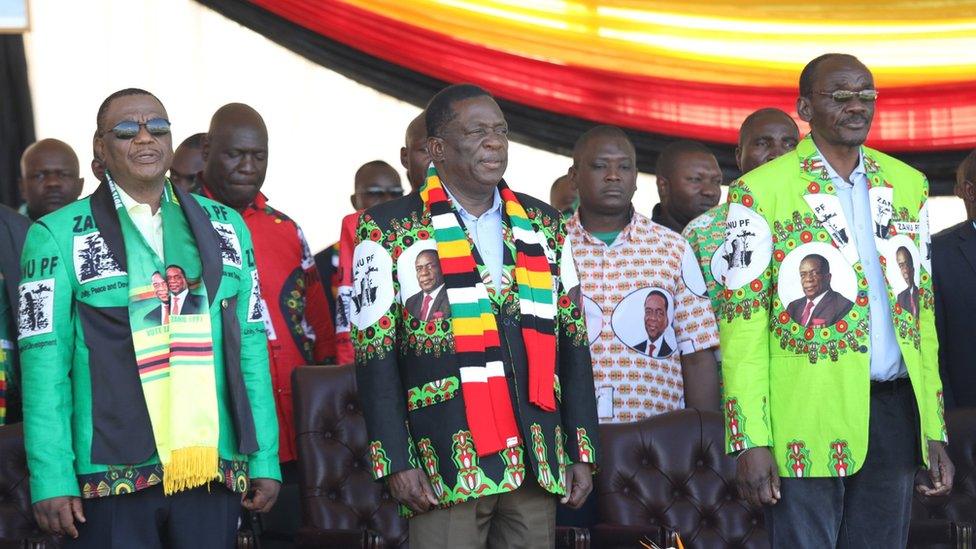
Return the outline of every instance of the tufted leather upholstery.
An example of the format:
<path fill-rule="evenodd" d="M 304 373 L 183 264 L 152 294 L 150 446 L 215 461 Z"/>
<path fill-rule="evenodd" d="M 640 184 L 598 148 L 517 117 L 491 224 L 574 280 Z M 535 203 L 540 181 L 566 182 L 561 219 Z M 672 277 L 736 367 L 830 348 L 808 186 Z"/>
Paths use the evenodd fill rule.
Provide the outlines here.
<path fill-rule="evenodd" d="M 622 536 L 619 527 L 656 527 L 643 535 L 655 535 L 657 526 L 675 527 L 687 547 L 768 547 L 761 510 L 749 506 L 738 497 L 734 483 L 735 460 L 723 452 L 723 427 L 719 413 L 684 409 L 628 424 L 600 425 L 600 438 L 602 451 L 601 472 L 595 477 L 600 523 L 593 531 L 594 547 L 636 546 L 639 538 Z"/>
<path fill-rule="evenodd" d="M 388 493 L 384 485 L 373 481 L 368 467 L 366 427 L 357 395 L 354 367 L 348 366 L 306 366 L 296 369 L 293 374 L 293 392 L 302 502 L 303 528 L 298 540 L 312 546 L 348 546 L 349 539 L 363 539 L 363 546 L 375 544 L 375 539 L 361 533 L 365 529 L 378 535 L 388 548 L 406 546 L 407 522 L 398 516 L 396 503 Z"/>
<path fill-rule="evenodd" d="M 973 547 L 973 526 L 976 522 L 976 408 L 947 411 L 946 421 L 949 440 L 948 453 L 956 469 L 953 490 L 949 496 L 939 497 L 925 497 L 916 493 L 913 503 L 910 541 L 912 545 L 928 543 L 944 543 L 959 547 Z M 965 545 L 957 538 L 967 536 L 969 545 Z M 946 523 L 953 523 L 950 527 L 946 527 Z"/>

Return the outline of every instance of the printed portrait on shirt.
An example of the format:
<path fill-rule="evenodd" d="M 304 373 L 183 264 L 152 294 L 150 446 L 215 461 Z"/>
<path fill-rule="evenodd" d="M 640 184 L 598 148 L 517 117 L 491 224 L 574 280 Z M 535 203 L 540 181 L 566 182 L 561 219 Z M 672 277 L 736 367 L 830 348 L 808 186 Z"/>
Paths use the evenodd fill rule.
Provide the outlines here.
<path fill-rule="evenodd" d="M 138 291 L 136 299 L 146 312 L 142 316 L 144 323 L 141 328 L 157 327 L 168 323 L 172 315 L 189 315 L 204 314 L 206 307 L 206 297 L 203 293 L 203 289 L 198 280 L 188 278 L 185 271 L 181 266 L 170 264 L 161 271 L 152 272 L 148 286 Z"/>
<path fill-rule="evenodd" d="M 445 282 L 434 240 L 422 240 L 407 248 L 397 260 L 397 271 L 400 284 L 400 299 L 403 306 L 410 315 L 421 321 L 442 319 L 450 317 L 450 305 L 447 294 Z"/>
<path fill-rule="evenodd" d="M 908 235 L 898 234 L 889 240 L 884 252 L 885 260 L 885 275 L 892 290 L 897 295 L 896 302 L 902 311 L 918 316 L 920 273 L 920 252 L 914 242 Z"/>
<path fill-rule="evenodd" d="M 844 318 L 852 310 L 857 294 L 857 283 L 855 273 L 839 251 L 831 244 L 817 242 L 803 245 L 789 253 L 784 259 L 779 272 L 779 296 L 791 319 L 802 326 L 813 327 L 825 327 L 833 325 Z"/>
<path fill-rule="evenodd" d="M 674 298 L 668 291 L 657 287 L 648 287 L 636 290 L 627 295 L 616 307 L 611 318 L 611 325 L 615 334 L 625 345 L 638 352 L 653 358 L 667 358 L 677 350 L 676 336 L 672 324 L 674 316 Z"/>

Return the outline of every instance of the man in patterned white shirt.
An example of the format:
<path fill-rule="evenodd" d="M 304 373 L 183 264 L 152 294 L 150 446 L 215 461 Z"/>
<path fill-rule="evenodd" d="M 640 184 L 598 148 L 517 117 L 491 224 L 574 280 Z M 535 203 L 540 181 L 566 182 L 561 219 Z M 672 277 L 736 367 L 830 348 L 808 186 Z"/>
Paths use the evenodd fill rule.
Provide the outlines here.
<path fill-rule="evenodd" d="M 634 421 L 687 406 L 702 409 L 718 410 L 718 374 L 713 352 L 718 345 L 718 334 L 701 271 L 688 244 L 676 233 L 635 212 L 631 203 L 636 187 L 636 152 L 631 142 L 620 128 L 599 125 L 581 136 L 574 147 L 573 164 L 569 174 L 579 192 L 580 208 L 566 223 L 577 263 L 590 343 L 600 423 L 614 423 Z"/>

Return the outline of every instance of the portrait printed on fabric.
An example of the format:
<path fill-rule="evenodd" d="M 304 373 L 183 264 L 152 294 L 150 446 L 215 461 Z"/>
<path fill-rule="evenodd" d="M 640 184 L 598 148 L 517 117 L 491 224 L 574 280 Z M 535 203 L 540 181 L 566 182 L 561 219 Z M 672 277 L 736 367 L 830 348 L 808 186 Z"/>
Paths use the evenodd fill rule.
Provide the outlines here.
<path fill-rule="evenodd" d="M 151 274 L 150 286 L 133 288 L 138 306 L 147 311 L 141 316 L 144 322 L 143 326 L 133 328 L 137 329 L 157 327 L 167 323 L 171 315 L 197 315 L 206 313 L 206 298 L 202 293 L 202 288 L 197 280 L 190 280 L 181 266 L 171 264 L 165 268 L 163 273 L 156 271 Z"/>
<path fill-rule="evenodd" d="M 436 241 L 429 239 L 419 241 L 406 249 L 397 260 L 397 271 L 400 284 L 400 299 L 405 310 L 416 319 L 423 322 L 448 318 L 451 316 L 450 307 L 445 282 L 436 248 Z"/>
<path fill-rule="evenodd" d="M 899 234 L 889 239 L 884 255 L 886 260 L 885 273 L 887 279 L 897 297 L 896 302 L 901 311 L 910 313 L 917 318 L 919 309 L 920 261 L 920 252 L 911 237 L 903 234 Z"/>
<path fill-rule="evenodd" d="M 634 350 L 653 358 L 666 358 L 672 355 L 678 348 L 676 335 L 672 324 L 674 316 L 674 300 L 670 293 L 663 289 L 655 287 L 645 287 L 632 292 L 618 303 L 611 317 L 611 326 L 618 339 Z"/>
<path fill-rule="evenodd" d="M 805 327 L 822 328 L 834 325 L 845 317 L 851 310 L 857 297 L 857 284 L 856 275 L 839 250 L 830 244 L 819 242 L 812 242 L 798 247 L 785 256 L 779 272 L 779 293 L 782 303 L 786 304 L 786 311 L 793 321 Z"/>

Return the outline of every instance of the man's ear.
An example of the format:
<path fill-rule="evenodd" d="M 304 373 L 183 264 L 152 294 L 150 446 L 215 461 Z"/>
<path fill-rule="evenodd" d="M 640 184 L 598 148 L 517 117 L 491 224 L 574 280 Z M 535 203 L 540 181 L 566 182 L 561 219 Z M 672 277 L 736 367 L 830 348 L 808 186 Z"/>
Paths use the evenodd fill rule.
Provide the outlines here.
<path fill-rule="evenodd" d="M 401 147 L 400 152 L 400 160 L 402 168 L 408 169 L 408 151 L 406 147 Z"/>
<path fill-rule="evenodd" d="M 742 173 L 741 151 L 741 147 L 737 145 L 734 151 L 734 156 L 738 170 Z"/>
<path fill-rule="evenodd" d="M 797 112 L 801 119 L 802 120 L 809 123 L 811 121 L 813 114 L 812 104 L 809 98 L 801 96 L 797 98 L 796 107 Z"/>
<path fill-rule="evenodd" d="M 659 196 L 659 200 L 662 204 L 668 199 L 669 195 L 670 188 L 667 178 L 659 175 L 658 174 L 656 183 Z"/>
<path fill-rule="evenodd" d="M 105 160 L 105 146 L 104 141 L 102 137 L 94 137 L 93 140 L 93 151 L 96 159 L 99 159 L 103 166 L 105 165 L 104 158 Z"/>
<path fill-rule="evenodd" d="M 436 163 L 444 162 L 444 141 L 441 137 L 427 137 L 427 147 L 428 153 L 432 161 Z"/>
<path fill-rule="evenodd" d="M 350 196 L 350 203 L 354 209 L 354 210 L 359 211 L 358 202 L 355 193 L 351 195 Z"/>
<path fill-rule="evenodd" d="M 20 194 L 22 200 L 26 202 L 27 198 L 26 187 L 26 182 L 23 177 L 18 177 L 18 186 Z"/>
<path fill-rule="evenodd" d="M 568 169 L 567 175 L 570 180 L 572 188 L 576 189 L 578 194 L 579 187 L 578 184 L 578 171 L 574 165 Z"/>

